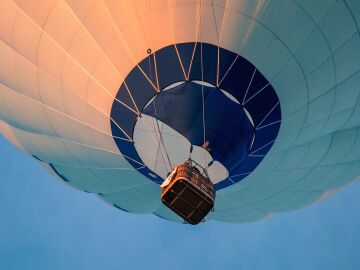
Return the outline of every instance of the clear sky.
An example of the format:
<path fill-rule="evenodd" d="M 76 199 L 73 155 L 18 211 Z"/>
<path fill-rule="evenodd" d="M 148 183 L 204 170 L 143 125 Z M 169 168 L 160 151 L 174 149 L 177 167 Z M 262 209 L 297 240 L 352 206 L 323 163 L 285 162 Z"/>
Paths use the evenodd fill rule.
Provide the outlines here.
<path fill-rule="evenodd" d="M 263 221 L 247 224 L 227 224 L 213 221 L 197 226 L 175 224 L 160 219 L 152 215 L 136 215 L 122 212 L 101 201 L 92 195 L 78 191 L 50 177 L 33 158 L 24 155 L 0 137 L 0 270 L 25 269 L 153 269 L 316 269 L 338 270 L 360 269 L 360 208 L 360 183 L 355 183 L 348 186 L 322 203 L 298 211 L 276 215 Z"/>

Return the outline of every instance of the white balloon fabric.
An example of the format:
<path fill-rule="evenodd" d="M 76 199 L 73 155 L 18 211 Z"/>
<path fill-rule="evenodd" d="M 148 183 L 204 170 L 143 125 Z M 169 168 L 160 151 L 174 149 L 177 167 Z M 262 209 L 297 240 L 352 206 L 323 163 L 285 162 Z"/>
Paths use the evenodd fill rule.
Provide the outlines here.
<path fill-rule="evenodd" d="M 58 179 L 79 190 L 93 193 L 121 210 L 136 213 L 153 213 L 159 217 L 178 222 L 183 221 L 161 204 L 159 186 L 172 166 L 185 161 L 192 152 L 194 158 L 208 166 L 217 188 L 215 211 L 209 214 L 208 219 L 239 223 L 256 221 L 271 214 L 300 208 L 323 199 L 360 176 L 360 1 L 356 0 L 242 0 L 55 0 L 0 0 L 0 132 L 12 143 L 35 158 Z M 203 138 L 210 141 L 208 153 L 200 146 Z"/>

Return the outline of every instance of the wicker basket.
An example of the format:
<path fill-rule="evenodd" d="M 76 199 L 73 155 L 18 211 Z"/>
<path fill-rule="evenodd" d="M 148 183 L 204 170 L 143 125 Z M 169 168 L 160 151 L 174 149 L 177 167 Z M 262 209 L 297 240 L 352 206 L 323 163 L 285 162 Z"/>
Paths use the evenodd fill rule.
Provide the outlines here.
<path fill-rule="evenodd" d="M 215 195 L 215 190 L 213 184 L 208 178 L 203 176 L 197 168 L 186 163 L 185 164 L 177 166 L 164 183 L 167 183 L 161 186 L 162 190 L 162 201 L 165 205 L 184 219 L 188 223 L 193 224 L 197 224 L 202 221 L 205 217 L 214 207 Z"/>

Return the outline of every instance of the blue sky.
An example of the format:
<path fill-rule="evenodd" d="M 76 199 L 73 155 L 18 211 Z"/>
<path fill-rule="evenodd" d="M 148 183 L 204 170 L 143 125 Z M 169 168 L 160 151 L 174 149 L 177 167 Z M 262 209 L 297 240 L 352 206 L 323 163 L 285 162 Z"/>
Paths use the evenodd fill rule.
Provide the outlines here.
<path fill-rule="evenodd" d="M 135 215 L 122 212 L 106 204 L 90 194 L 79 192 L 51 178 L 34 159 L 22 154 L 0 136 L 0 269 L 8 270 L 17 269 L 180 269 L 342 269 L 360 269 L 360 262 L 358 258 L 360 250 L 360 183 L 351 184 L 322 203 L 294 212 L 279 214 L 265 220 L 248 224 L 227 224 L 213 221 L 197 226 L 181 225 L 168 222 L 151 215 Z"/>

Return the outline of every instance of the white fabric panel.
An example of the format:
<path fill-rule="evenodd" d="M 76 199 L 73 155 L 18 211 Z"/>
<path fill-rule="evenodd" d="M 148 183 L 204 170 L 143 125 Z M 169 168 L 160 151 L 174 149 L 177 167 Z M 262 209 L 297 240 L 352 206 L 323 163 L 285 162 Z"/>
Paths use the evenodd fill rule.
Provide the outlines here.
<path fill-rule="evenodd" d="M 49 173 L 51 177 L 62 183 L 70 186 L 71 187 L 76 189 L 80 191 L 85 191 L 85 189 L 74 182 L 64 182 L 64 180 L 60 177 L 59 176 L 49 165 L 43 162 L 40 162 L 40 163 L 45 170 Z"/>
<path fill-rule="evenodd" d="M 332 136 L 330 145 L 319 139 L 317 143 L 327 148 L 320 160 L 312 164 L 313 168 L 309 170 L 308 168 L 291 170 L 284 168 L 288 168 L 288 161 L 291 164 L 298 164 L 297 167 L 302 167 L 304 164 L 297 162 L 287 154 L 280 166 L 274 167 L 273 172 L 260 182 L 250 181 L 246 181 L 247 185 L 242 189 L 232 194 L 226 194 L 227 197 L 251 207 L 258 207 L 259 209 L 277 211 L 271 204 L 278 204 L 281 209 L 281 202 L 286 205 L 288 198 L 292 197 L 297 202 L 297 207 L 301 207 L 310 202 L 311 198 L 319 196 L 328 190 L 334 189 L 352 180 L 360 172 L 351 161 L 343 164 L 345 158 L 351 150 L 353 152 L 355 142 L 358 137 L 358 130 L 351 130 L 349 131 L 339 132 Z M 309 149 L 316 148 L 317 144 L 313 141 Z M 296 158 L 296 153 L 301 153 L 299 148 L 292 152 Z M 287 190 L 294 191 L 292 195 L 286 192 Z M 292 202 L 292 208 L 295 209 L 295 202 Z M 308 198 L 303 194 L 309 192 Z M 296 200 L 298 194 L 302 199 Z M 306 160 L 304 156 L 298 159 Z M 314 195 L 315 190 L 319 195 Z M 242 186 L 242 182 L 238 185 Z"/>
<path fill-rule="evenodd" d="M 3 85 L 0 85 L 0 92 L 4 106 L 1 106 L 0 116 L 8 121 L 18 128 L 40 134 L 67 139 L 68 140 L 90 145 L 91 146 L 101 148 L 108 146 L 113 151 L 118 151 L 111 135 L 106 133 L 76 119 L 68 116 L 61 112 L 42 105 L 41 103 L 17 93 Z M 17 103 L 19 106 L 10 106 L 10 104 Z M 37 119 L 36 123 L 31 119 Z M 73 128 L 74 129 L 69 128 L 69 123 Z"/>
<path fill-rule="evenodd" d="M 121 168 L 117 169 L 88 168 L 77 168 L 71 165 L 69 166 L 59 165 L 55 166 L 56 170 L 68 179 L 69 179 L 69 182 L 74 183 L 82 188 L 83 191 L 94 193 L 102 193 L 107 194 L 123 190 L 125 194 L 127 190 L 133 187 L 136 189 L 140 186 L 149 184 L 148 182 L 144 183 L 144 181 L 138 180 L 139 176 L 139 171 L 132 169 L 126 169 Z M 108 177 L 111 171 L 111 178 Z"/>
<path fill-rule="evenodd" d="M 18 139 L 20 144 L 25 148 L 27 152 L 36 156 L 40 159 L 49 163 L 60 165 L 64 165 L 76 167 L 115 168 L 132 169 L 132 168 L 120 153 L 110 150 L 112 149 L 101 148 L 60 139 L 55 137 L 38 135 L 38 134 L 29 133 L 19 129 L 12 128 L 13 135 Z M 141 168 L 141 165 L 137 166 Z"/>
<path fill-rule="evenodd" d="M 118 167 L 111 168 L 91 168 L 92 173 L 108 185 L 112 187 L 111 193 L 118 190 L 125 190 L 131 188 L 135 188 L 143 185 L 148 183 L 148 180 L 140 175 L 140 174 L 137 170 L 124 168 L 119 167 L 120 165 L 119 163 Z"/>
<path fill-rule="evenodd" d="M 23 151 L 23 152 L 27 152 L 26 151 L 16 137 L 13 132 L 12 127 L 5 122 L 1 120 L 0 121 L 0 129 L 1 133 L 0 134 L 19 149 Z"/>
<path fill-rule="evenodd" d="M 135 188 L 130 188 L 123 190 L 103 195 L 102 198 L 108 202 L 113 203 L 129 212 L 138 213 L 147 213 L 152 212 L 157 210 L 161 203 L 159 199 L 160 195 L 160 189 L 159 185 L 151 182 L 146 183 Z"/>
<path fill-rule="evenodd" d="M 21 0 L 23 1 L 18 1 L 19 3 L 18 4 L 21 9 L 21 10 L 30 15 L 31 19 L 35 21 L 38 25 L 44 25 L 48 18 L 49 13 L 51 13 L 55 7 L 58 1 L 54 0 L 40 0 L 36 1 L 36 5 L 35 6 L 34 1 L 30 0 Z M 64 25 L 63 23 L 67 23 L 63 19 L 62 21 L 62 25 Z"/>
<path fill-rule="evenodd" d="M 345 42 L 353 35 L 357 32 L 356 24 L 351 16 L 349 16 L 349 11 L 344 1 L 337 1 L 333 7 L 329 11 L 319 24 L 321 30 L 326 38 L 329 45 L 334 52 Z M 334 20 L 334 18 L 343 18 L 340 20 Z"/>
<path fill-rule="evenodd" d="M 13 27 L 15 23 L 16 18 L 18 14 L 16 13 L 18 13 L 16 8 L 11 0 L 4 0 L 1 2 L 0 17 L 0 36 L 1 40 L 8 44 L 12 44 Z"/>
<path fill-rule="evenodd" d="M 58 172 L 60 172 L 62 176 L 67 178 L 65 179 L 70 179 L 72 180 L 68 182 L 72 182 L 81 187 L 83 191 L 94 193 L 109 192 L 113 191 L 113 187 L 107 184 L 91 172 L 91 170 L 80 170 L 72 167 L 54 166 Z"/>
<path fill-rule="evenodd" d="M 2 84 L 15 88 L 16 86 L 15 65 L 15 63 L 19 60 L 15 61 L 16 57 L 15 54 L 11 48 L 6 43 L 2 42 L 0 42 L 0 56 L 2 60 L 1 62 L 0 60 L 0 79 Z"/>
<path fill-rule="evenodd" d="M 12 43 L 13 48 L 32 62 L 36 62 L 37 56 L 37 52 L 39 41 L 42 35 L 41 28 L 37 27 L 34 24 L 32 18 L 28 17 L 27 15 L 20 11 L 15 22 L 13 30 Z"/>
<path fill-rule="evenodd" d="M 45 134 L 54 136 L 55 135 L 50 126 L 48 121 L 43 107 L 37 105 L 40 103 L 36 103 L 29 98 L 24 98 L 24 96 L 19 94 L 5 86 L 4 84 L 0 84 L 0 94 L 2 98 L 4 104 L 0 109 L 0 117 L 6 120 L 12 125 L 25 130 L 30 131 L 37 133 Z M 33 119 L 37 119 L 37 123 L 33 123 Z M 13 104 L 18 104 L 14 107 Z"/>
<path fill-rule="evenodd" d="M 156 211 L 152 212 L 157 216 L 166 220 L 170 220 L 174 222 L 181 223 L 183 223 L 183 219 L 177 215 L 165 206 L 164 205 L 160 205 L 158 209 Z"/>
<path fill-rule="evenodd" d="M 243 223 L 248 222 L 252 222 L 260 219 L 265 217 L 270 214 L 268 213 L 249 208 L 238 203 L 227 197 L 220 196 L 218 195 L 216 199 L 219 206 L 219 210 L 216 205 L 215 211 L 210 213 L 209 215 L 212 219 L 225 221 L 228 222 L 236 222 L 234 223 L 241 222 Z"/>

